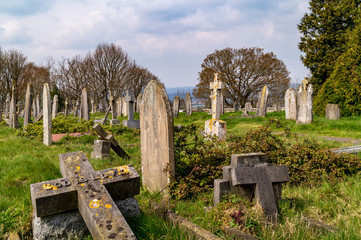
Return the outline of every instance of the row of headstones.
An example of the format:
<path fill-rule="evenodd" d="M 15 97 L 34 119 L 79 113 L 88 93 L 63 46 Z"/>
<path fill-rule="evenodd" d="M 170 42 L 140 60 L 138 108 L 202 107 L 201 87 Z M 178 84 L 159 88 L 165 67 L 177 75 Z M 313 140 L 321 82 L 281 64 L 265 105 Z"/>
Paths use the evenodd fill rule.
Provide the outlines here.
<path fill-rule="evenodd" d="M 192 99 L 190 93 L 186 93 L 185 100 L 185 107 L 186 115 L 192 115 L 193 107 L 192 103 Z M 172 107 L 173 113 L 173 117 L 178 117 L 179 112 L 180 108 L 180 97 L 178 96 L 176 96 L 173 101 L 173 109 Z"/>

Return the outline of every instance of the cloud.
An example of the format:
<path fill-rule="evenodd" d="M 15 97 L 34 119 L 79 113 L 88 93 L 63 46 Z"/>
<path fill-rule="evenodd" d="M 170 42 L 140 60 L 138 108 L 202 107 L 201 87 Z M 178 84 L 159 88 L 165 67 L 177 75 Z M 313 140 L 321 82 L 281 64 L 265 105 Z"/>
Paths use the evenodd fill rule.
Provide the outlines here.
<path fill-rule="evenodd" d="M 28 32 L 28 30 L 26 26 L 20 21 L 12 20 L 10 20 L 0 25 L 0 34 L 1 44 L 5 44 L 20 45 L 28 43 L 32 41 L 32 38 Z"/>
<path fill-rule="evenodd" d="M 47 11 L 52 5 L 53 1 L 45 0 L 2 0 L 4 1 L 0 1 L 0 14 L 7 14 L 17 16 L 22 16 L 35 14 L 40 12 Z"/>

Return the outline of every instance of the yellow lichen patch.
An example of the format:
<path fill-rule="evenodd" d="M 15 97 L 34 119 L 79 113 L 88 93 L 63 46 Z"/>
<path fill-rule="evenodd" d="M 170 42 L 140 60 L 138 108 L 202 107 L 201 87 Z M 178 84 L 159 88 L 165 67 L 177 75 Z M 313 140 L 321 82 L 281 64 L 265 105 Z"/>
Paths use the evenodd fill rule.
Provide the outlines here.
<path fill-rule="evenodd" d="M 111 208 L 113 206 L 110 204 L 106 204 L 105 207 L 107 208 Z"/>
<path fill-rule="evenodd" d="M 84 183 L 82 183 L 81 186 L 84 186 Z"/>
<path fill-rule="evenodd" d="M 58 188 L 55 186 L 53 186 L 53 190 L 57 190 Z"/>
<path fill-rule="evenodd" d="M 97 199 L 94 199 L 89 203 L 89 207 L 93 209 L 96 208 L 98 208 L 100 205 L 99 201 Z"/>
<path fill-rule="evenodd" d="M 49 190 L 53 188 L 53 185 L 49 184 L 43 184 L 43 188 L 47 190 Z"/>
<path fill-rule="evenodd" d="M 118 175 L 123 174 L 121 175 L 128 174 L 130 173 L 129 167 L 128 165 L 123 165 L 125 166 L 121 166 L 116 168 L 118 172 Z"/>
<path fill-rule="evenodd" d="M 75 168 L 79 170 L 81 168 L 79 166 L 75 166 L 77 167 Z"/>

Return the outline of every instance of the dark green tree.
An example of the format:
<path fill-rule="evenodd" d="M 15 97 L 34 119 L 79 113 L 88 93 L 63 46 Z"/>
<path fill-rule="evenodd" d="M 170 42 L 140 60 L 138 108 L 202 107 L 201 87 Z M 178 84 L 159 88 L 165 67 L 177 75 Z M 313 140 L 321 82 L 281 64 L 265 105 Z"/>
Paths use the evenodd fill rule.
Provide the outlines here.
<path fill-rule="evenodd" d="M 314 86 L 315 94 L 316 95 L 333 71 L 337 60 L 347 49 L 347 32 L 351 30 L 355 27 L 355 19 L 359 13 L 358 8 L 360 7 L 361 1 L 359 0 L 310 0 L 309 7 L 310 12 L 305 14 L 298 25 L 298 28 L 301 34 L 301 40 L 298 46 L 302 53 L 305 53 L 300 57 L 304 64 L 310 71 L 312 75 L 311 82 Z"/>

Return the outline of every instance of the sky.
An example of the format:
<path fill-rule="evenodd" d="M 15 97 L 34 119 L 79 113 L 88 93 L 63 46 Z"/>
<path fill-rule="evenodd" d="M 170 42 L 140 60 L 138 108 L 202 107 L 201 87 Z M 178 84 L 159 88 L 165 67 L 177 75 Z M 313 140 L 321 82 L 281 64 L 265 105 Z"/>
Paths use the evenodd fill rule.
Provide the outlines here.
<path fill-rule="evenodd" d="M 198 74 L 201 70 L 201 64 L 208 54 L 226 48 L 261 47 L 266 52 L 272 52 L 285 63 L 289 71 L 292 82 L 300 83 L 308 73 L 300 59 L 301 52 L 297 48 L 300 37 L 297 25 L 308 10 L 308 0 L 302 0 L 119 0 L 0 0 L 0 47 L 4 50 L 15 49 L 22 52 L 28 60 L 40 65 L 45 63 L 49 57 L 59 61 L 63 58 L 71 58 L 78 54 L 83 55 L 94 50 L 99 43 L 114 43 L 122 47 L 137 64 L 146 68 L 161 79 L 167 87 L 195 86 L 198 81 Z"/>

